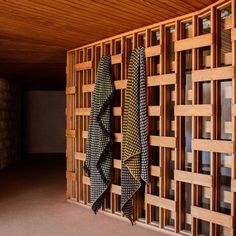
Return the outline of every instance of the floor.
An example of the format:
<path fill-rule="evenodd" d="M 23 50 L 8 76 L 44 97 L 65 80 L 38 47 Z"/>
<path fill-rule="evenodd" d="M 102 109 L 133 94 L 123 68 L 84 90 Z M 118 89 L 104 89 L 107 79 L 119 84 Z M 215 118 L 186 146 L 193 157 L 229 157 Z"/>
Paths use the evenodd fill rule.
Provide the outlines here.
<path fill-rule="evenodd" d="M 140 236 L 158 236 L 165 235 L 142 227 L 138 225 L 132 226 L 127 222 L 99 213 L 95 215 L 88 209 L 67 202 L 65 198 L 65 158 L 58 158 L 30 157 L 0 172 L 0 236 L 78 236 L 127 236 L 131 235 Z"/>

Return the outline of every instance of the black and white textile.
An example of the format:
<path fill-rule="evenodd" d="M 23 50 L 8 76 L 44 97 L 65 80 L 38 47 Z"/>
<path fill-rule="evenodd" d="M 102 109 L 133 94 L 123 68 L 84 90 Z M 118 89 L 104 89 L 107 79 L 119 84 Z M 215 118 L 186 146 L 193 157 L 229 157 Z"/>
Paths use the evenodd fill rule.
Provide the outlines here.
<path fill-rule="evenodd" d="M 90 115 L 87 145 L 86 158 L 84 165 L 85 169 L 88 173 L 90 177 L 91 187 L 90 185 L 91 193 L 91 198 L 90 196 L 92 210 L 96 213 L 102 205 L 104 192 L 108 189 L 112 176 L 112 163 L 113 165 L 112 149 L 113 141 L 111 128 L 112 112 L 112 102 L 114 95 L 114 86 L 112 78 L 111 67 L 111 56 L 105 56 L 100 59 L 98 67 L 94 91 L 92 99 L 91 111 Z"/>
<path fill-rule="evenodd" d="M 139 47 L 134 49 L 131 55 L 128 71 L 128 77 L 124 109 L 123 126 L 122 156 L 121 186 L 121 207 L 125 216 L 130 219 L 132 223 L 134 222 L 133 213 L 132 198 L 137 191 L 141 186 L 141 180 L 147 183 L 148 181 L 148 152 L 147 129 L 147 114 L 145 76 L 146 67 L 145 62 L 144 47 Z"/>

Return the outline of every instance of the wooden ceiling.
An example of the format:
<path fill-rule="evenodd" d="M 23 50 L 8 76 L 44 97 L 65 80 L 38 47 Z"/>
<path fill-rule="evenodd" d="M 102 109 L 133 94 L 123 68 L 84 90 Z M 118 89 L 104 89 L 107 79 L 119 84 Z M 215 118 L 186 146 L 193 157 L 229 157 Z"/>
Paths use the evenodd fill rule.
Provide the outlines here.
<path fill-rule="evenodd" d="M 0 75 L 11 78 L 20 79 L 36 77 L 41 81 L 47 84 L 47 70 L 37 70 L 38 65 L 47 64 L 46 68 L 65 67 L 65 54 L 66 50 L 124 32 L 147 25 L 158 22 L 201 9 L 217 0 L 113 0 L 13 0 L 2 0 L 0 3 L 0 63 L 2 64 L 0 68 Z M 55 71 L 55 75 L 49 72 L 48 76 L 55 76 L 55 81 L 59 73 Z M 24 66 L 27 64 L 32 64 L 29 66 Z"/>

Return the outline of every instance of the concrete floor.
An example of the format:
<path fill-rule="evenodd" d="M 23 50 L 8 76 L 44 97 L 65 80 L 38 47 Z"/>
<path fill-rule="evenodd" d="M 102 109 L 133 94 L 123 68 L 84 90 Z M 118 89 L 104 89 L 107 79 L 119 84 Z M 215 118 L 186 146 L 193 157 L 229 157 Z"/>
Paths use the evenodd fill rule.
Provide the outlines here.
<path fill-rule="evenodd" d="M 158 236 L 165 235 L 142 227 L 138 225 L 132 227 L 130 223 L 99 213 L 95 215 L 88 209 L 67 202 L 65 198 L 66 187 L 65 186 L 65 158 L 38 158 L 29 158 L 0 172 L 0 236 L 88 236 L 127 236 L 131 235 L 140 236 Z"/>

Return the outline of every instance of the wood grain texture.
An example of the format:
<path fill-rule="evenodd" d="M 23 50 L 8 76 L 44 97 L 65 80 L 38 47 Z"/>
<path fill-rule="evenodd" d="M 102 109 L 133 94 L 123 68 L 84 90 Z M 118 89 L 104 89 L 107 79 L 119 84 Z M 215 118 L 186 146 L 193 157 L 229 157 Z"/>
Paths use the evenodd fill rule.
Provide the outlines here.
<path fill-rule="evenodd" d="M 236 120 L 235 89 L 235 49 L 230 47 L 230 31 L 234 24 L 236 8 L 232 8 L 232 15 L 219 24 L 220 11 L 230 3 L 235 4 L 235 1 L 219 1 L 207 9 L 128 32 L 94 42 L 68 51 L 67 56 L 67 93 L 68 105 L 66 113 L 68 117 L 68 130 L 76 130 L 75 136 L 68 136 L 67 155 L 68 163 L 72 165 L 71 172 L 76 174 L 76 182 L 69 178 L 67 186 L 70 199 L 89 206 L 90 192 L 90 181 L 83 169 L 83 164 L 86 154 L 86 148 L 91 102 L 95 81 L 95 73 L 100 56 L 112 54 L 112 70 L 115 88 L 115 96 L 112 122 L 114 142 L 113 177 L 110 190 L 106 194 L 104 198 L 103 211 L 123 216 L 120 208 L 122 143 L 123 121 L 123 116 L 129 60 L 131 51 L 141 45 L 145 47 L 146 65 L 149 152 L 150 170 L 150 180 L 134 195 L 134 218 L 139 222 L 147 227 L 152 227 L 158 230 L 170 230 L 172 235 L 201 235 L 206 234 L 211 236 L 220 235 L 223 231 L 226 235 L 235 236 L 235 181 L 236 177 L 235 152 L 235 124 Z M 201 32 L 202 19 L 209 14 L 211 21 L 211 28 L 205 33 Z M 156 4 L 165 3 L 181 10 L 180 6 L 173 0 L 167 2 L 163 0 Z M 231 173 L 231 178 L 225 177 L 222 167 Z M 204 227 L 205 232 L 201 232 L 201 220 L 207 221 Z M 221 35 L 221 31 L 229 30 L 225 37 Z M 222 208 L 223 204 L 227 208 L 228 214 Z M 185 27 L 187 22 L 191 22 L 192 26 Z M 186 1 L 181 2 L 187 7 Z M 77 89 L 73 94 L 73 87 Z M 223 185 L 228 187 L 222 190 Z M 235 41 L 231 42 L 235 47 Z"/>
<path fill-rule="evenodd" d="M 91 1 L 85 0 L 80 1 L 72 0 L 68 1 L 64 0 L 46 1 L 48 0 L 33 0 L 35 1 L 26 0 L 18 1 L 10 0 L 0 2 L 0 61 L 15 61 L 24 62 L 41 61 L 45 58 L 51 61 L 56 61 L 64 58 L 59 53 L 77 46 L 80 46 L 107 37 L 111 36 L 146 25 L 165 20 L 198 10 L 199 10 L 215 1 L 206 0 L 196 1 L 193 4 L 191 0 L 180 1 L 182 0 L 170 1 L 163 0 L 159 1 L 148 0 L 144 1 L 138 0 L 133 1 L 123 0 L 119 1 L 113 0 L 106 1 L 102 0 Z"/>

